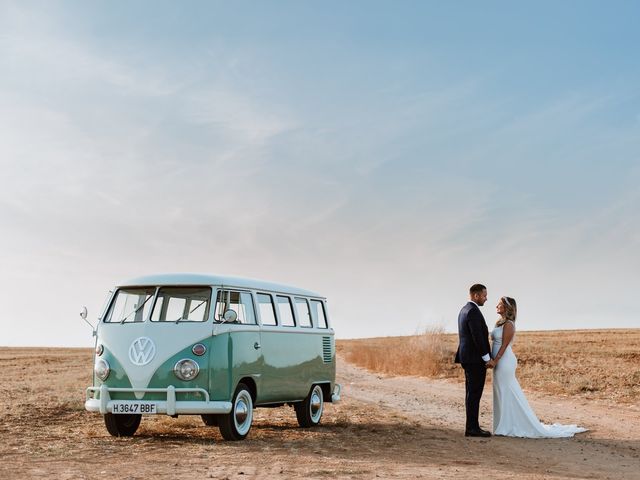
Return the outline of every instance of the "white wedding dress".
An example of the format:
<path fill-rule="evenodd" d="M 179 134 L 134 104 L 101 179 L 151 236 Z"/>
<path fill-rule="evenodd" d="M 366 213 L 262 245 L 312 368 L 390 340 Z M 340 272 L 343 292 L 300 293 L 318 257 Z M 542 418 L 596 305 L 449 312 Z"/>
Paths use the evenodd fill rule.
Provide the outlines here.
<path fill-rule="evenodd" d="M 508 345 L 493 372 L 493 429 L 495 435 L 529 438 L 550 438 L 571 437 L 578 433 L 586 431 L 586 429 L 572 425 L 562 425 L 558 424 L 546 425 L 541 423 L 532 410 L 515 376 L 517 361 L 511 347 L 516 335 Z M 493 329 L 491 336 L 493 342 L 492 347 L 492 359 L 496 356 L 502 344 L 503 325 Z"/>

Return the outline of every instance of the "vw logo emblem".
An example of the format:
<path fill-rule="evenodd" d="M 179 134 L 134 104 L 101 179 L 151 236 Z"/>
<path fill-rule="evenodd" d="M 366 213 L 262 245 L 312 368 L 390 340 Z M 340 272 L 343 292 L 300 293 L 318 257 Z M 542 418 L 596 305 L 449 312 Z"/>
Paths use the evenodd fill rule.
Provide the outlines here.
<path fill-rule="evenodd" d="M 129 349 L 129 358 L 134 365 L 142 366 L 148 364 L 155 357 L 156 348 L 152 340 L 147 337 L 139 337 L 133 341 Z"/>

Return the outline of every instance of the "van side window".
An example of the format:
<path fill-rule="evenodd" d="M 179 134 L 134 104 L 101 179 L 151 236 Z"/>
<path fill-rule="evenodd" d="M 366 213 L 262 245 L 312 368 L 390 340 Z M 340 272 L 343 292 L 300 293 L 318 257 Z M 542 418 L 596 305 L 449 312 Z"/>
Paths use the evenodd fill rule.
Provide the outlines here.
<path fill-rule="evenodd" d="M 155 303 L 151 317 L 151 321 L 158 322 L 176 322 L 176 323 L 189 321 L 196 322 L 203 322 L 208 320 L 209 314 L 209 307 L 211 295 L 211 288 L 207 287 L 161 287 L 158 292 L 157 299 Z"/>
<path fill-rule="evenodd" d="M 146 287 L 142 288 L 122 288 L 117 291 L 116 296 L 104 321 L 107 322 L 120 323 L 141 322 L 146 319 L 151 308 L 152 303 L 152 299 L 155 293 L 155 287 Z"/>
<path fill-rule="evenodd" d="M 301 327 L 312 327 L 311 315 L 310 313 L 309 306 L 306 299 L 296 297 L 295 299 L 296 307 L 296 311 L 299 323 Z"/>
<path fill-rule="evenodd" d="M 311 306 L 313 314 L 317 321 L 318 328 L 324 328 L 324 329 L 328 328 L 327 321 L 324 309 L 323 303 L 317 300 L 311 300 Z"/>
<path fill-rule="evenodd" d="M 259 293 L 257 295 L 258 302 L 258 306 L 260 314 L 262 325 L 270 326 L 277 325 L 274 307 L 271 295 Z"/>
<path fill-rule="evenodd" d="M 223 290 L 218 292 L 216 301 L 215 316 L 215 321 L 222 321 L 224 314 L 227 310 L 231 310 L 235 311 L 237 315 L 237 319 L 235 323 L 248 324 L 256 324 L 255 313 L 251 294 L 247 292 L 243 292 Z"/>
<path fill-rule="evenodd" d="M 295 326 L 295 322 L 293 314 L 293 310 L 290 298 L 283 296 L 277 296 L 278 310 L 282 326 Z"/>

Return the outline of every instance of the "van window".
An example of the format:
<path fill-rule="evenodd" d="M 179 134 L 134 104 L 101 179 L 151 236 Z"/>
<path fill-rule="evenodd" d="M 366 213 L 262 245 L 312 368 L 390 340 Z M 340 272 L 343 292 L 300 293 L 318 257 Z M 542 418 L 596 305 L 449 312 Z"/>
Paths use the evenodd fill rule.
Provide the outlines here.
<path fill-rule="evenodd" d="M 155 291 L 155 287 L 138 287 L 134 288 L 122 288 L 117 291 L 116 295 L 109 311 L 105 318 L 104 322 L 122 323 L 141 322 L 146 319 L 151 308 L 152 301 Z"/>
<path fill-rule="evenodd" d="M 281 296 L 277 296 L 278 310 L 282 326 L 295 326 L 295 323 L 291 301 L 289 297 Z"/>
<path fill-rule="evenodd" d="M 310 314 L 309 306 L 306 299 L 296 297 L 295 299 L 296 307 L 296 311 L 298 319 L 300 326 L 305 327 L 312 327 L 311 315 Z"/>
<path fill-rule="evenodd" d="M 211 288 L 207 287 L 160 287 L 150 320 L 156 322 L 182 322 L 186 321 L 199 322 L 207 321 L 209 314 L 209 306 L 211 294 Z"/>
<path fill-rule="evenodd" d="M 317 321 L 317 326 L 320 328 L 327 328 L 327 321 L 324 309 L 323 303 L 317 300 L 311 300 L 311 306 L 313 314 Z"/>
<path fill-rule="evenodd" d="M 243 292 L 223 290 L 218 292 L 216 301 L 215 318 L 216 321 L 222 321 L 225 312 L 230 309 L 235 311 L 237 315 L 236 323 L 247 324 L 256 324 L 255 313 L 251 294 L 247 292 Z"/>
<path fill-rule="evenodd" d="M 271 295 L 259 293 L 257 294 L 258 304 L 262 325 L 277 325 L 274 307 Z"/>

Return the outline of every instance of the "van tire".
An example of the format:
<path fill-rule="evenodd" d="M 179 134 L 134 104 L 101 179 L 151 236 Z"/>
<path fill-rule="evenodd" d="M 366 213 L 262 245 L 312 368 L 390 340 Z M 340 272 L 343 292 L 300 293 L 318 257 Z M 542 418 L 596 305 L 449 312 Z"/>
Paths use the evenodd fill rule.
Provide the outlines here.
<path fill-rule="evenodd" d="M 250 389 L 243 383 L 239 383 L 235 391 L 232 401 L 232 409 L 230 413 L 219 416 L 219 420 L 218 424 L 221 434 L 225 440 L 236 441 L 246 438 L 250 430 L 253 416 L 253 401 Z"/>
<path fill-rule="evenodd" d="M 203 421 L 204 424 L 208 426 L 218 426 L 219 422 L 218 418 L 219 416 L 220 415 L 212 414 L 202 414 L 201 417 Z"/>
<path fill-rule="evenodd" d="M 133 436 L 140 424 L 142 415 L 138 414 L 116 414 L 108 413 L 104 415 L 105 425 L 108 431 L 112 436 L 119 437 L 126 437 Z"/>
<path fill-rule="evenodd" d="M 323 392 L 320 385 L 313 385 L 309 394 L 304 401 L 294 404 L 297 420 L 301 427 L 306 428 L 317 426 L 320 422 L 324 407 Z"/>

